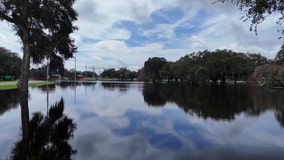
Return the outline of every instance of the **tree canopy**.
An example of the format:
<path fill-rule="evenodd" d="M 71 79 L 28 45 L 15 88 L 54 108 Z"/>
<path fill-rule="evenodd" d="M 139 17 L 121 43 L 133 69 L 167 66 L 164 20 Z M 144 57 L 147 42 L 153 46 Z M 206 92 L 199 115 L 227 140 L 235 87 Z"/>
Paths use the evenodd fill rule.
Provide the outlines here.
<path fill-rule="evenodd" d="M 255 54 L 249 53 L 245 54 L 243 53 L 239 53 L 229 50 L 220 50 L 210 51 L 207 50 L 203 51 L 196 52 L 184 56 L 175 62 L 167 62 L 165 58 L 155 57 L 149 58 L 144 64 L 143 70 L 146 80 L 150 80 L 154 82 L 166 79 L 170 82 L 175 81 L 186 82 L 193 85 L 202 85 L 210 83 L 216 84 L 220 81 L 223 86 L 227 80 L 231 80 L 235 82 L 235 84 L 237 80 L 244 80 L 248 79 L 249 75 L 253 73 L 255 67 L 263 64 L 267 64 L 269 60 L 259 54 Z"/>
<path fill-rule="evenodd" d="M 162 77 L 161 76 L 161 72 L 160 72 L 162 68 L 166 63 L 167 62 L 165 58 L 157 57 L 151 57 L 153 58 L 149 58 L 144 64 L 144 71 L 145 75 L 147 75 L 146 79 L 151 79 L 153 81 L 160 81 Z"/>
<path fill-rule="evenodd" d="M 31 1 L 15 0 L 0 0 L 0 20 L 4 20 L 12 24 L 17 36 L 19 36 L 23 46 L 23 64 L 21 70 L 21 82 L 19 86 L 21 91 L 28 91 L 28 75 L 30 64 L 30 59 L 35 63 L 41 63 L 45 59 L 49 59 L 51 67 L 59 67 L 59 69 L 63 69 L 63 60 L 72 57 L 74 52 L 76 51 L 76 47 L 74 44 L 74 40 L 69 36 L 73 31 L 77 29 L 72 23 L 77 19 L 77 13 L 72 7 L 75 1 L 76 0 L 35 0 Z"/>
<path fill-rule="evenodd" d="M 116 70 L 113 68 L 109 69 L 106 69 L 100 74 L 102 78 L 116 78 L 123 81 L 124 80 L 134 80 L 132 79 L 137 78 L 138 74 L 136 71 L 130 71 L 129 69 L 125 68 L 121 68 L 118 70 Z"/>
<path fill-rule="evenodd" d="M 275 59 L 273 60 L 275 60 L 277 64 L 284 64 L 284 46 L 283 44 L 281 48 L 276 55 Z"/>
<path fill-rule="evenodd" d="M 18 54 L 10 51 L 4 48 L 0 47 L 0 79 L 1 81 L 1 77 L 5 76 L 6 75 L 15 76 L 13 77 L 18 78 L 20 75 L 21 59 Z"/>

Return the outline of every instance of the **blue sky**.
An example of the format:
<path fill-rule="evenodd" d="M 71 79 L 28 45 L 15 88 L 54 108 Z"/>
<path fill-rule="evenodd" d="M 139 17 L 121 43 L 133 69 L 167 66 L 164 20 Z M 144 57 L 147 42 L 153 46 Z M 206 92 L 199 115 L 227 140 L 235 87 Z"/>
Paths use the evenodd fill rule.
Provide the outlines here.
<path fill-rule="evenodd" d="M 283 43 L 278 38 L 281 34 L 276 30 L 282 27 L 275 24 L 279 15 L 275 14 L 271 15 L 262 23 L 258 27 L 258 35 L 249 31 L 250 23 L 248 22 L 243 23 L 240 19 L 243 13 L 230 3 L 221 4 L 223 3 L 212 4 L 212 0 L 118 0 L 77 0 L 74 7 L 79 14 L 78 20 L 75 24 L 79 27 L 79 30 L 72 34 L 78 48 L 78 54 L 76 52 L 77 70 L 90 70 L 95 66 L 96 72 L 100 72 L 104 69 L 109 68 L 117 68 L 126 67 L 132 70 L 137 70 L 143 67 L 145 61 L 150 57 L 163 57 L 170 61 L 175 61 L 186 54 L 203 50 L 230 49 L 239 52 L 245 52 L 259 53 L 269 58 L 273 59 Z M 20 54 L 21 55 L 21 46 L 10 25 L 5 22 L 0 22 L 0 45 Z M 75 60 L 71 59 L 65 62 L 66 68 L 70 69 L 75 67 Z"/>

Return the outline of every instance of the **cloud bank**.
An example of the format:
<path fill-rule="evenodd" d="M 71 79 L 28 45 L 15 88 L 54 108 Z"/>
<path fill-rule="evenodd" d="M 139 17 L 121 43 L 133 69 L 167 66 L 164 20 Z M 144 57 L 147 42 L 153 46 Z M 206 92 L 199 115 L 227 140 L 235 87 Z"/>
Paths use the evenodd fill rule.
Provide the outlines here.
<path fill-rule="evenodd" d="M 278 39 L 280 33 L 276 31 L 281 27 L 275 24 L 279 15 L 274 14 L 270 16 L 262 23 L 258 27 L 258 35 L 249 31 L 250 23 L 244 22 L 240 19 L 243 13 L 230 3 L 223 3 L 212 4 L 212 2 L 204 0 L 197 1 L 175 0 L 156 1 L 124 0 L 117 1 L 107 0 L 102 1 L 96 0 L 77 0 L 74 7 L 79 14 L 78 21 L 74 24 L 79 27 L 79 30 L 72 34 L 78 48 L 76 55 L 77 67 L 78 70 L 88 70 L 95 66 L 97 72 L 106 68 L 117 68 L 126 67 L 132 70 L 137 70 L 143 67 L 145 61 L 150 57 L 163 57 L 170 61 L 174 61 L 188 53 L 205 50 L 230 49 L 239 52 L 245 52 L 260 53 L 265 57 L 273 59 L 282 45 L 282 41 Z M 13 32 L 10 25 L 5 22 L 0 22 L 0 45 L 21 54 L 21 45 L 18 39 Z M 65 62 L 67 69 L 74 68 L 76 60 L 72 59 Z"/>

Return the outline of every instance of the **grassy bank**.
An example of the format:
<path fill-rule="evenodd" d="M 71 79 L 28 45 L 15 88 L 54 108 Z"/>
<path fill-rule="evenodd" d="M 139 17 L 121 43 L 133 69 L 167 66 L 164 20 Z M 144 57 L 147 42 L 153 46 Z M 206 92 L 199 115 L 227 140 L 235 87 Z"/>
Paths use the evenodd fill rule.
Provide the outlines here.
<path fill-rule="evenodd" d="M 17 89 L 17 81 L 8 81 L 12 83 L 7 83 L 7 81 L 3 82 L 0 81 L 0 90 L 8 90 Z M 55 82 L 43 81 L 40 81 L 36 82 L 29 82 L 29 86 L 35 87 L 38 86 L 42 86 L 52 84 L 56 83 Z M 5 84 L 6 83 L 8 84 Z"/>

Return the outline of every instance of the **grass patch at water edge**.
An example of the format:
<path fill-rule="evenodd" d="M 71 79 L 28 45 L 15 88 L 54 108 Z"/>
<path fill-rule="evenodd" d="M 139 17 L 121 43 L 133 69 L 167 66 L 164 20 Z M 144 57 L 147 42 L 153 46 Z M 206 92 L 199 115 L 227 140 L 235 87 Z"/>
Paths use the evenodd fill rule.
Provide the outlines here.
<path fill-rule="evenodd" d="M 36 82 L 29 82 L 29 86 L 33 87 L 42 86 L 48 85 L 51 84 L 55 84 L 55 82 L 45 81 L 40 81 Z M 8 90 L 17 89 L 17 82 L 14 83 L 16 84 L 1 84 L 1 83 L 5 83 L 4 82 L 0 82 L 0 89 L 1 90 Z"/>
<path fill-rule="evenodd" d="M 15 84 L 6 84 L 4 85 L 0 85 L 0 90 L 8 90 L 17 89 L 17 85 Z"/>

